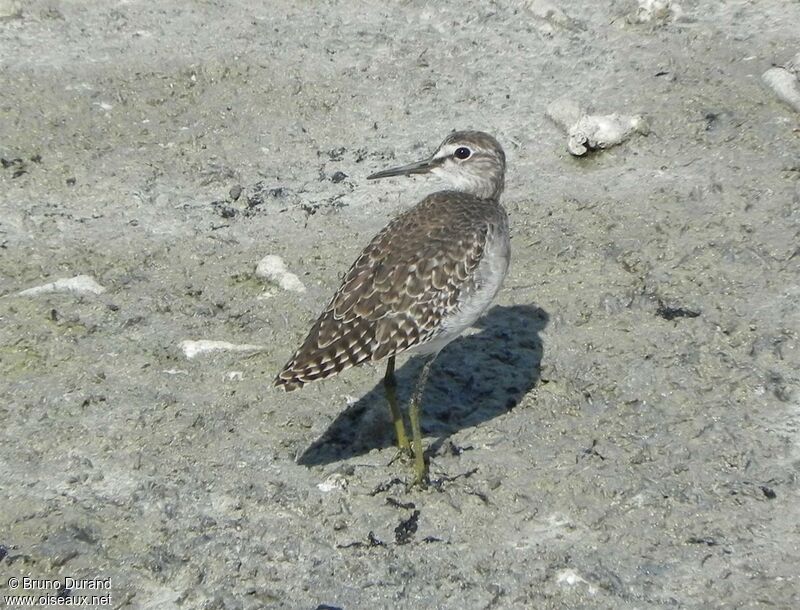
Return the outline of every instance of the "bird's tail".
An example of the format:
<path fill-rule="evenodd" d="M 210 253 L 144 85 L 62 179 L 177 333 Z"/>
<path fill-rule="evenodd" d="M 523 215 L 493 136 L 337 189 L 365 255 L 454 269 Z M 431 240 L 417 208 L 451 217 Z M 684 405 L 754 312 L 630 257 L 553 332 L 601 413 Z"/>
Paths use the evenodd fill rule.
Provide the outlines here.
<path fill-rule="evenodd" d="M 324 322 L 321 318 L 315 325 L 302 345 L 274 379 L 274 386 L 289 391 L 299 388 L 310 382 L 330 377 L 349 368 L 360 364 L 374 356 L 367 347 L 367 341 L 360 329 L 356 328 L 326 344 L 321 337 L 320 328 Z"/>

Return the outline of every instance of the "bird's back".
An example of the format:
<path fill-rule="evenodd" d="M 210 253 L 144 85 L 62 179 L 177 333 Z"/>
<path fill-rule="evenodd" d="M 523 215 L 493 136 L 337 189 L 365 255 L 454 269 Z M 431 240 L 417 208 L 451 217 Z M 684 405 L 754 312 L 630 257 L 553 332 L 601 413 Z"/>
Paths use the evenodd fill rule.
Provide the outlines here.
<path fill-rule="evenodd" d="M 327 377 L 368 360 L 378 360 L 430 342 L 443 330 L 443 322 L 457 313 L 465 294 L 474 292 L 484 274 L 478 272 L 491 241 L 499 235 L 507 241 L 507 216 L 501 205 L 495 199 L 481 199 L 465 192 L 442 191 L 430 195 L 413 208 L 401 214 L 373 238 L 349 270 L 341 286 L 310 331 L 305 341 L 274 381 L 276 385 L 292 390 L 314 380 Z"/>

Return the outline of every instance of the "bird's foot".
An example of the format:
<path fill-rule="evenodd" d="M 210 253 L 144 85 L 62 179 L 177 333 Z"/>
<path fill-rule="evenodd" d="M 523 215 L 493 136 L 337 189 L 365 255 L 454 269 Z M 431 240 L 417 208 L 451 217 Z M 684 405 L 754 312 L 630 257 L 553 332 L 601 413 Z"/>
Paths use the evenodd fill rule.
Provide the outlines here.
<path fill-rule="evenodd" d="M 414 478 L 411 486 L 426 489 L 429 483 L 428 466 L 425 460 L 424 451 L 414 455 Z"/>
<path fill-rule="evenodd" d="M 395 454 L 390 461 L 389 466 L 399 461 L 404 463 L 408 463 L 412 458 L 413 454 L 411 449 L 409 445 L 408 447 L 402 447 L 398 448 Z"/>
<path fill-rule="evenodd" d="M 405 464 L 413 463 L 414 476 L 407 488 L 426 488 L 429 483 L 428 467 L 426 462 L 424 456 L 418 457 L 410 447 L 406 448 L 398 449 L 388 464 L 391 465 L 399 461 Z"/>

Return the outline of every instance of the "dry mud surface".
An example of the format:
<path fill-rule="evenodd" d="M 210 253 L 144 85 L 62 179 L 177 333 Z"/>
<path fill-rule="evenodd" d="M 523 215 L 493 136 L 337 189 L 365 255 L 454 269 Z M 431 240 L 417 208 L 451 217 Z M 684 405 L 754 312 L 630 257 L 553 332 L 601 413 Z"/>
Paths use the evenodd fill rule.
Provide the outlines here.
<path fill-rule="evenodd" d="M 109 579 L 113 608 L 800 608 L 800 390 L 800 131 L 800 116 L 763 86 L 761 73 L 798 53 L 798 1 L 688 0 L 645 21 L 635 1 L 324 3 L 180 1 L 0 3 L 0 493 L 0 596 L 10 593 L 9 577 Z M 423 405 L 434 483 L 428 490 L 406 489 L 409 465 L 396 461 L 379 367 L 367 366 L 286 395 L 270 385 L 364 244 L 395 214 L 441 186 L 433 178 L 365 182 L 370 172 L 426 155 L 456 127 L 489 130 L 505 145 L 510 165 L 504 202 L 511 217 L 513 262 L 505 287 L 478 327 L 446 349 L 434 367 Z M 618 146 L 577 160 L 566 152 L 566 134 L 544 116 L 548 104 L 565 95 L 599 113 L 644 114 L 651 130 Z M 307 291 L 288 290 L 255 276 L 256 264 L 267 255 L 279 255 Z M 25 289 L 80 275 L 92 277 L 106 291 L 16 294 Z M 189 360 L 180 347 L 188 339 L 260 346 L 262 351 L 202 353 Z M 398 368 L 406 398 L 417 361 Z"/>

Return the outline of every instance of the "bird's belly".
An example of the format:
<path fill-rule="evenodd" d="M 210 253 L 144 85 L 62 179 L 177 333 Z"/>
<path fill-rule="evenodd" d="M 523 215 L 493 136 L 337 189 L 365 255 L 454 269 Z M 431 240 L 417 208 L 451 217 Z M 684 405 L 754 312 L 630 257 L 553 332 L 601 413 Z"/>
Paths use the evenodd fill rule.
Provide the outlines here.
<path fill-rule="evenodd" d="M 429 341 L 414 348 L 413 351 L 422 354 L 437 353 L 456 338 L 465 330 L 474 324 L 489 306 L 501 287 L 508 268 L 510 255 L 510 246 L 507 235 L 498 237 L 487 250 L 477 269 L 470 287 L 462 292 L 461 299 L 452 312 L 443 320 L 440 328 Z"/>

